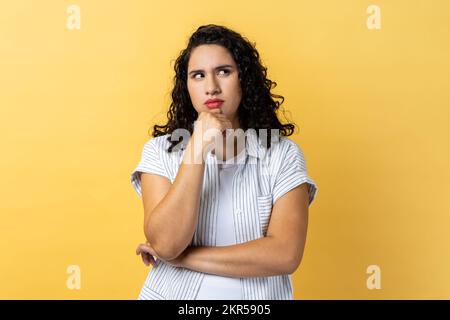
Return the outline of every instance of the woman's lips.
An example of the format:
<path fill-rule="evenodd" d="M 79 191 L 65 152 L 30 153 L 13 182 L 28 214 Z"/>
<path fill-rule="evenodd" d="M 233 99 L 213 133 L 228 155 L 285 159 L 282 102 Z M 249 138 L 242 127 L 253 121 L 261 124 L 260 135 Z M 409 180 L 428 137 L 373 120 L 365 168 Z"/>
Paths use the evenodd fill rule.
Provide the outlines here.
<path fill-rule="evenodd" d="M 216 101 L 214 102 L 206 103 L 206 106 L 210 109 L 219 108 L 223 103 L 223 101 Z"/>

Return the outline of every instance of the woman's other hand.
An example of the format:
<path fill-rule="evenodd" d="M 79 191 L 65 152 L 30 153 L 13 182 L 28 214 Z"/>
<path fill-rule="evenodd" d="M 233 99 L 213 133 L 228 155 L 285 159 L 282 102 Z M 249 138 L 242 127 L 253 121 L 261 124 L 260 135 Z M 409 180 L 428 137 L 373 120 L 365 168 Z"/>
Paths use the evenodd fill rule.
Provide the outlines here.
<path fill-rule="evenodd" d="M 151 263 L 154 268 L 157 264 L 157 260 L 164 260 L 158 257 L 156 251 L 154 250 L 149 242 L 144 243 L 146 244 L 139 244 L 137 248 L 136 249 L 136 255 L 141 255 L 141 257 L 145 265 L 149 266 Z M 185 251 L 176 258 L 168 261 L 165 260 L 164 261 L 176 267 L 183 267 L 183 260 L 186 256 L 188 252 L 189 248 L 188 247 Z"/>

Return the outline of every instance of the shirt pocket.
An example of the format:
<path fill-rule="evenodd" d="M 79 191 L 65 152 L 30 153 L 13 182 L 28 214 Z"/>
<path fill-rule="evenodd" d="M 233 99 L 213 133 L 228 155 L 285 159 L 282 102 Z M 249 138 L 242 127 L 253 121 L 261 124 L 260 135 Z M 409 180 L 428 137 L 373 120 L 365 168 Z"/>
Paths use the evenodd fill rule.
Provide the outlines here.
<path fill-rule="evenodd" d="M 266 234 L 268 227 L 272 210 L 272 196 L 270 193 L 269 195 L 265 195 L 257 196 L 257 201 L 258 211 L 260 223 L 261 232 L 263 236 L 266 236 Z"/>
<path fill-rule="evenodd" d="M 139 295 L 138 300 L 167 300 L 166 297 L 161 294 L 148 286 L 147 283 L 144 283 L 144 284 Z"/>

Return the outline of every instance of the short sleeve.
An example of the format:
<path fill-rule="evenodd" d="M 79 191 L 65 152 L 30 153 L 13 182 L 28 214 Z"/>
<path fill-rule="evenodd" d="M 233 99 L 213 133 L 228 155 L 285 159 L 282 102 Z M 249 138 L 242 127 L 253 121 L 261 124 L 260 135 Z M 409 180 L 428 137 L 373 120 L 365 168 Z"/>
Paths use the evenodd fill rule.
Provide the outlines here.
<path fill-rule="evenodd" d="M 158 142 L 157 138 L 153 138 L 146 142 L 141 153 L 141 157 L 140 161 L 136 167 L 131 174 L 131 183 L 136 192 L 140 197 L 142 196 L 141 185 L 141 178 L 139 172 L 148 173 L 164 176 L 170 180 L 170 178 L 166 171 L 161 155 L 161 150 L 162 146 Z"/>
<path fill-rule="evenodd" d="M 303 152 L 299 146 L 294 141 L 288 140 L 287 151 L 282 153 L 280 170 L 276 179 L 273 191 L 273 203 L 275 203 L 278 199 L 289 191 L 306 182 L 309 186 L 309 204 L 310 206 L 316 196 L 318 189 L 315 182 L 309 176 L 307 172 L 306 164 Z"/>

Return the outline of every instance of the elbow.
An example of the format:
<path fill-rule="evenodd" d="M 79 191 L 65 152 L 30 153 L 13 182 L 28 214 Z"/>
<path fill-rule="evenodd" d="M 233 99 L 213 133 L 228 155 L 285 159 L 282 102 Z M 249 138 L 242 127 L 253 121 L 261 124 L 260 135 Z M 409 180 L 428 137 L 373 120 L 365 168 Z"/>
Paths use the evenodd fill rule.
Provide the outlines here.
<path fill-rule="evenodd" d="M 292 274 L 297 270 L 300 265 L 302 258 L 302 253 L 294 253 L 296 254 L 291 254 L 287 255 L 284 261 L 285 261 L 283 265 L 283 273 L 286 274 Z"/>
<path fill-rule="evenodd" d="M 144 234 L 148 242 L 149 242 L 156 253 L 157 257 L 163 260 L 168 261 L 172 260 L 178 257 L 186 248 L 189 244 L 180 243 L 172 237 L 166 237 L 153 231 L 154 229 L 150 230 L 150 227 L 148 221 L 144 225 Z"/>
<path fill-rule="evenodd" d="M 173 241 L 170 241 L 170 243 L 166 243 L 165 241 L 160 241 L 146 232 L 145 235 L 147 240 L 151 245 L 156 254 L 156 256 L 162 260 L 167 261 L 173 260 L 179 256 L 183 250 L 179 250 L 181 249 L 175 245 Z"/>
<path fill-rule="evenodd" d="M 277 240 L 277 243 L 272 251 L 279 253 L 276 257 L 277 262 L 275 266 L 276 274 L 281 275 L 288 275 L 292 274 L 297 270 L 300 265 L 302 259 L 303 253 L 303 248 L 299 248 L 299 246 L 291 245 L 287 246 L 285 245 L 286 241 L 282 240 Z"/>
<path fill-rule="evenodd" d="M 152 246 L 154 250 L 157 254 L 158 255 L 156 256 L 165 261 L 169 261 L 174 259 L 178 257 L 179 254 L 178 251 L 170 248 L 158 246 L 159 245 L 155 245 L 153 246 Z"/>
<path fill-rule="evenodd" d="M 147 240 L 151 245 L 151 246 L 155 252 L 157 257 L 162 260 L 167 261 L 171 260 L 177 257 L 178 253 L 172 245 L 168 245 L 157 241 L 152 237 L 153 238 L 146 236 Z"/>

